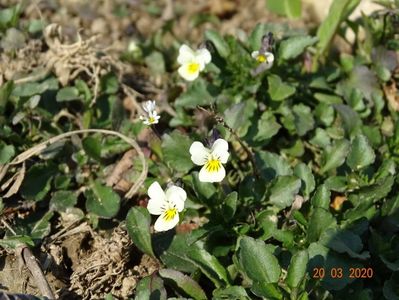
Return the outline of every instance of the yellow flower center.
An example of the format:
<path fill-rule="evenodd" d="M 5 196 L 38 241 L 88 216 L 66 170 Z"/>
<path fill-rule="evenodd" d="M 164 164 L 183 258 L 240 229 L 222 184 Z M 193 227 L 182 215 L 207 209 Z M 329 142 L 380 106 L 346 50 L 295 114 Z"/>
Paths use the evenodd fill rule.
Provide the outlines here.
<path fill-rule="evenodd" d="M 154 124 L 156 120 L 155 119 L 155 118 L 151 116 L 151 117 L 148 118 L 148 122 L 151 124 Z"/>
<path fill-rule="evenodd" d="M 218 172 L 222 166 L 220 160 L 213 158 L 212 158 L 208 160 L 205 165 L 205 169 L 209 172 Z"/>
<path fill-rule="evenodd" d="M 165 221 L 169 221 L 173 220 L 176 215 L 178 212 L 177 213 L 177 208 L 173 207 L 168 209 L 164 212 L 164 216 L 163 217 Z"/>
<path fill-rule="evenodd" d="M 200 65 L 198 63 L 192 62 L 193 63 L 189 63 L 188 66 L 188 72 L 192 74 L 197 73 L 199 71 Z"/>
<path fill-rule="evenodd" d="M 259 63 L 263 63 L 263 62 L 267 61 L 267 57 L 263 54 L 259 54 L 256 58 L 256 59 Z"/>

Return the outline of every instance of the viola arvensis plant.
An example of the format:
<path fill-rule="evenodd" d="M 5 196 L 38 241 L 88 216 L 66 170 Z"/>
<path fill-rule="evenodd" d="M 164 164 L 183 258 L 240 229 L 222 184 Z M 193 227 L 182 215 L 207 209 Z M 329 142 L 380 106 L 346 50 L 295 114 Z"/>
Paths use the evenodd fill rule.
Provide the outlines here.
<path fill-rule="evenodd" d="M 222 181 L 226 174 L 225 170 L 222 164 L 224 164 L 227 162 L 229 155 L 228 148 L 228 144 L 226 140 L 222 139 L 217 139 L 212 145 L 211 149 L 206 148 L 201 142 L 195 141 L 191 146 L 189 150 L 193 163 L 202 167 L 199 173 L 199 180 L 203 182 L 218 182 Z"/>
<path fill-rule="evenodd" d="M 251 54 L 252 58 L 254 58 L 257 62 L 261 64 L 265 63 L 267 66 L 267 68 L 271 68 L 273 64 L 274 60 L 274 56 L 273 53 L 265 51 L 266 52 L 254 51 Z"/>
<path fill-rule="evenodd" d="M 179 54 L 177 60 L 181 67 L 177 70 L 181 77 L 188 81 L 193 81 L 198 77 L 200 72 L 204 70 L 205 66 L 211 61 L 211 55 L 209 51 L 205 48 L 201 48 L 195 51 L 186 45 L 182 45 L 179 50 Z"/>
<path fill-rule="evenodd" d="M 159 216 L 154 225 L 155 232 L 166 231 L 171 229 L 176 226 L 179 221 L 179 213 L 184 209 L 184 205 L 187 195 L 185 191 L 180 187 L 173 185 L 169 186 L 164 193 L 158 182 L 153 182 L 150 186 L 148 190 L 148 195 L 150 198 L 147 207 L 149 213 L 155 215 L 159 215 Z"/>
<path fill-rule="evenodd" d="M 151 100 L 148 100 L 142 104 L 142 107 L 146 114 L 145 116 L 140 116 L 140 118 L 146 126 L 147 125 L 151 126 L 149 125 L 157 124 L 160 117 L 157 113 L 156 110 L 156 106 L 155 101 Z"/>

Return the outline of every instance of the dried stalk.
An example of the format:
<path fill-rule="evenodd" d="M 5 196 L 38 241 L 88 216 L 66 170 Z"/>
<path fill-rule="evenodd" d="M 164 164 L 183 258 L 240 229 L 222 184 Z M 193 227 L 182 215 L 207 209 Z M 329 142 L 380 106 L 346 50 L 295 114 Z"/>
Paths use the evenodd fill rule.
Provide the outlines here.
<path fill-rule="evenodd" d="M 71 137 L 76 134 L 91 133 L 99 133 L 116 136 L 120 138 L 132 146 L 137 152 L 141 161 L 143 168 L 141 174 L 137 180 L 125 195 L 125 198 L 130 199 L 137 191 L 144 181 L 147 175 L 148 167 L 146 162 L 145 157 L 140 147 L 135 140 L 128 137 L 118 132 L 109 130 L 97 129 L 86 129 L 84 130 L 78 130 L 67 132 L 51 138 L 27 150 L 20 154 L 4 167 L 6 169 L 11 165 L 16 165 L 21 163 L 25 161 L 31 157 L 38 154 L 54 143 L 65 138 Z"/>
<path fill-rule="evenodd" d="M 45 276 L 39 264 L 29 248 L 25 245 L 23 245 L 21 251 L 21 255 L 23 259 L 24 263 L 30 272 L 41 294 L 49 299 L 55 299 L 54 293 L 53 293 L 49 284 L 45 277 Z"/>

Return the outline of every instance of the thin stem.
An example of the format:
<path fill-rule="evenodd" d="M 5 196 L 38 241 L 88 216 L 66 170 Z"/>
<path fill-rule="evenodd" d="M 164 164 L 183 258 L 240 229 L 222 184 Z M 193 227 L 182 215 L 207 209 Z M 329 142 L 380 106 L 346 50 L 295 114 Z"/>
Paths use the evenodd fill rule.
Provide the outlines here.
<path fill-rule="evenodd" d="M 253 172 L 256 178 L 259 178 L 259 172 L 256 166 L 256 163 L 254 158 L 254 154 L 251 148 L 247 144 L 247 143 L 240 138 L 237 134 L 225 121 L 222 117 L 213 111 L 210 111 L 200 106 L 197 106 L 197 108 L 206 112 L 213 117 L 216 121 L 216 122 L 220 124 L 228 130 L 235 138 L 240 144 L 243 148 L 247 154 L 249 158 L 253 168 Z"/>

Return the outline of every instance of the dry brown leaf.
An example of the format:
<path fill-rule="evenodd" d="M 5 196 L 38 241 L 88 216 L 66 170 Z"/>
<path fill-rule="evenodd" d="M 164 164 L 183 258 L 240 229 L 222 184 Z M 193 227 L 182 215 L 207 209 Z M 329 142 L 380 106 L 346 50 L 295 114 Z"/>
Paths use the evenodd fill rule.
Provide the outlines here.
<path fill-rule="evenodd" d="M 125 172 L 133 165 L 133 159 L 137 154 L 137 153 L 133 148 L 125 153 L 121 159 L 116 165 L 111 173 L 106 180 L 106 185 L 108 186 L 112 186 L 118 183 L 122 177 Z"/>
<path fill-rule="evenodd" d="M 395 111 L 399 111 L 399 94 L 398 94 L 395 82 L 391 83 L 393 84 L 388 85 L 384 85 L 383 88 L 385 95 L 391 108 Z"/>
<path fill-rule="evenodd" d="M 347 199 L 347 197 L 343 195 L 339 195 L 335 196 L 330 205 L 330 207 L 337 211 L 341 210 L 343 204 Z"/>
<path fill-rule="evenodd" d="M 15 178 L 14 182 L 7 192 L 3 197 L 4 198 L 8 198 L 17 193 L 22 183 L 25 176 L 25 172 L 26 170 L 25 166 L 25 162 L 24 162 L 21 169 L 11 178 L 13 179 Z M 2 190 L 4 190 L 3 187 L 2 185 Z"/>

